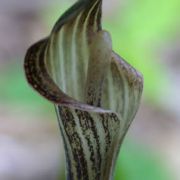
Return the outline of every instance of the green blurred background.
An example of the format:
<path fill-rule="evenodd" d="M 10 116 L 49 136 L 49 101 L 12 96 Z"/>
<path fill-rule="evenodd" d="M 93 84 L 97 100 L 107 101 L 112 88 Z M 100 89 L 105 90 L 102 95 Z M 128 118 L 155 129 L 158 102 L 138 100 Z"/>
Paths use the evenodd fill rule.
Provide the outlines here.
<path fill-rule="evenodd" d="M 104 0 L 103 10 L 103 28 L 107 30 L 111 33 L 113 42 L 113 49 L 141 72 L 144 76 L 144 91 L 142 103 L 139 111 L 125 139 L 117 164 L 115 176 L 115 180 L 180 180 L 180 175 L 179 171 L 180 165 L 180 102 L 180 18 L 180 0 L 174 0 L 169 1 L 159 0 Z M 27 49 L 31 44 L 48 35 L 53 25 L 61 14 L 75 1 L 73 0 L 30 0 L 0 0 L 0 93 L 0 179 L 5 180 L 64 180 L 64 151 L 53 106 L 48 102 L 34 92 L 26 83 L 23 70 L 23 59 Z"/>

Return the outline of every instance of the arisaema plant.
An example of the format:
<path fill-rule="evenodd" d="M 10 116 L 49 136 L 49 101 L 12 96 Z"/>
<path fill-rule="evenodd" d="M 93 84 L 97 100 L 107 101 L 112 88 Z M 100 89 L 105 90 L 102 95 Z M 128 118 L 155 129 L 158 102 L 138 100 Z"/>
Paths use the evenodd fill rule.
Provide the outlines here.
<path fill-rule="evenodd" d="M 118 153 L 123 139 L 135 115 L 139 105 L 143 85 L 142 76 L 132 67 L 112 50 L 111 38 L 108 32 L 102 30 L 101 21 L 101 14 L 102 0 L 80 0 L 62 15 L 53 28 L 49 36 L 30 47 L 26 54 L 24 66 L 27 79 L 30 85 L 43 96 L 55 105 L 56 110 L 65 150 L 66 156 L 67 180 L 108 180 L 113 179 L 113 173 Z"/>

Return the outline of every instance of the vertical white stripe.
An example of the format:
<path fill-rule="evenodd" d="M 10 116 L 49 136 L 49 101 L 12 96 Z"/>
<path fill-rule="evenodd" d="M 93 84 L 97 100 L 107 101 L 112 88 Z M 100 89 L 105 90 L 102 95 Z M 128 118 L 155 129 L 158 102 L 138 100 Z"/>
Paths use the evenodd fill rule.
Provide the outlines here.
<path fill-rule="evenodd" d="M 64 57 L 65 59 L 64 55 L 63 42 L 64 36 L 63 32 L 64 34 L 64 28 L 62 28 L 58 34 L 58 46 L 59 52 L 58 61 L 60 62 L 59 66 L 60 70 L 61 82 L 63 84 L 58 85 L 62 88 L 63 92 L 66 92 L 66 81 L 65 68 L 64 59 L 65 61 Z"/>
<path fill-rule="evenodd" d="M 114 90 L 113 77 L 111 70 L 110 71 L 108 77 L 108 84 L 107 82 L 108 86 L 108 93 L 109 101 L 108 99 L 110 107 L 108 107 L 114 111 L 116 107 L 114 93 L 116 92 Z"/>
<path fill-rule="evenodd" d="M 72 80 L 73 96 L 75 99 L 79 99 L 79 95 L 81 95 L 77 93 L 79 93 L 79 87 L 78 89 L 79 83 L 78 85 L 79 81 L 78 83 L 79 76 L 79 73 L 77 73 L 77 65 L 80 63 L 78 62 L 77 61 L 79 57 L 79 55 L 77 53 L 77 48 L 81 48 L 82 47 L 77 47 L 77 43 L 76 39 L 78 38 L 77 36 L 77 32 L 79 21 L 81 17 L 82 14 L 80 14 L 76 19 L 73 29 L 72 34 L 72 39 L 71 46 L 72 44 L 71 55 L 71 61 L 72 63 L 71 67 L 72 71 L 71 69 L 72 75 L 71 73 Z"/>

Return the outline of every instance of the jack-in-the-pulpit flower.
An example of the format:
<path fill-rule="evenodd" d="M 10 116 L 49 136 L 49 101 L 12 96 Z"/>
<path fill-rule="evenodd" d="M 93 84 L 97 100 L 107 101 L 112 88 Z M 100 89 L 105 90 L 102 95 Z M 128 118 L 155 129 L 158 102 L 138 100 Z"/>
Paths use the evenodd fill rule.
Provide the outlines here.
<path fill-rule="evenodd" d="M 113 179 L 113 173 L 118 153 L 123 139 L 138 109 L 143 87 L 143 83 L 142 76 L 132 67 L 112 50 L 111 38 L 108 32 L 102 30 L 101 23 L 101 16 L 102 0 L 80 0 L 67 10 L 57 22 L 48 37 L 38 42 L 29 48 L 26 55 L 24 64 L 26 77 L 30 85 L 43 96 L 50 101 L 55 104 L 66 155 L 67 177 L 68 180 L 108 180 Z"/>

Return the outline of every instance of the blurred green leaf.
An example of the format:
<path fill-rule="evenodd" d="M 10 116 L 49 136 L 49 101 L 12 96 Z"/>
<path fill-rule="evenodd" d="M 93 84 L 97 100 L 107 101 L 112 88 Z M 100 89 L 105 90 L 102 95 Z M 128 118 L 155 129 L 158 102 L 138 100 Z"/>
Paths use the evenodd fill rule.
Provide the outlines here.
<path fill-rule="evenodd" d="M 161 94 L 162 97 L 165 89 L 169 88 L 169 83 L 168 76 L 166 72 L 166 68 L 162 62 L 161 64 L 157 56 L 157 49 L 170 38 L 173 37 L 175 31 L 179 16 L 180 1 L 178 0 L 167 1 L 161 0 L 157 1 L 153 0 L 138 0 L 134 1 L 128 1 L 129 4 L 121 11 L 117 12 L 115 17 L 111 17 L 109 21 L 105 23 L 105 29 L 110 30 L 113 40 L 114 49 L 131 64 L 141 71 L 144 75 L 145 85 L 144 83 L 146 97 L 156 100 Z"/>
<path fill-rule="evenodd" d="M 53 109 L 53 106 L 48 103 L 49 102 L 45 100 L 31 89 L 27 83 L 25 79 L 24 72 L 22 66 L 18 66 L 19 64 L 20 63 L 16 64 L 11 63 L 13 64 L 7 65 L 9 66 L 2 71 L 1 70 L 0 83 L 0 99 L 1 103 L 13 105 L 18 106 L 18 105 L 21 106 L 33 109 L 35 110 L 39 108 L 42 111 L 48 112 L 52 111 L 49 109 Z"/>
<path fill-rule="evenodd" d="M 148 150 L 144 147 L 131 142 L 129 144 L 129 142 L 123 144 L 120 155 L 118 159 L 115 176 L 115 180 L 121 180 L 119 179 L 128 180 L 171 180 L 170 175 L 167 170 L 162 163 L 162 159 L 158 158 L 157 159 L 157 155 Z"/>

